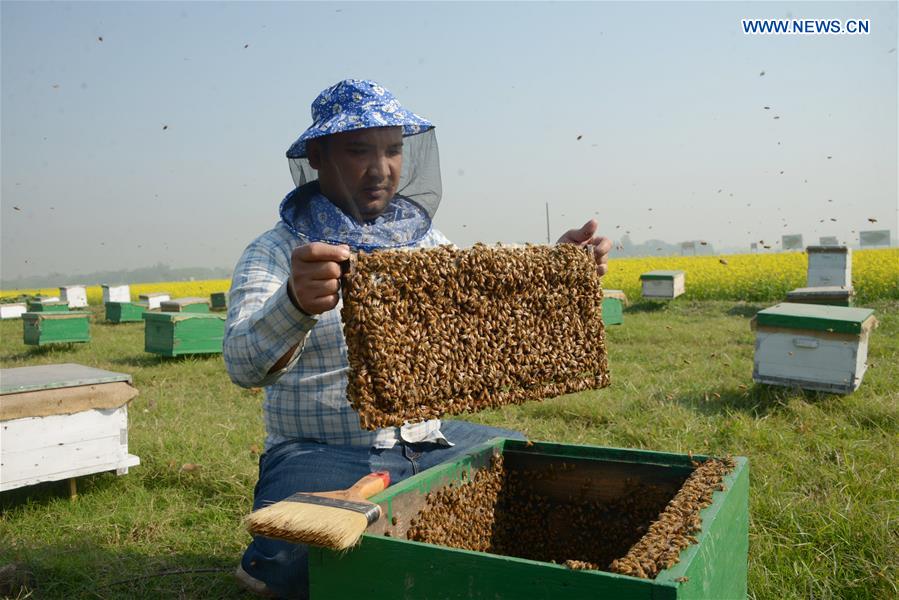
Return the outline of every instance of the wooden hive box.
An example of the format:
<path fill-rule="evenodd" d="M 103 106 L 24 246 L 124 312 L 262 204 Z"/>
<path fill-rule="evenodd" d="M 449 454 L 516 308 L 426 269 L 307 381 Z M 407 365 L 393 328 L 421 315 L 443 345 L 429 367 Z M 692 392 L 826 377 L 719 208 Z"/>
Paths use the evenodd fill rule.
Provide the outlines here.
<path fill-rule="evenodd" d="M 27 312 L 69 312 L 69 304 L 56 298 L 40 298 L 27 301 Z"/>
<path fill-rule="evenodd" d="M 140 303 L 111 301 L 105 303 L 105 316 L 106 320 L 113 323 L 132 322 L 138 322 L 142 321 L 144 312 L 147 310 L 146 304 Z"/>
<path fill-rule="evenodd" d="M 807 250 L 808 258 L 807 287 L 832 286 L 852 288 L 852 256 L 851 249 L 845 246 L 809 246 Z"/>
<path fill-rule="evenodd" d="M 227 311 L 227 292 L 216 292 L 211 294 L 210 298 L 211 302 L 211 309 L 214 311 Z"/>
<path fill-rule="evenodd" d="M 625 293 L 621 290 L 603 289 L 602 316 L 605 325 L 610 325 L 623 324 L 623 309 L 627 304 L 627 298 Z"/>
<path fill-rule="evenodd" d="M 642 297 L 652 299 L 673 299 L 685 293 L 685 272 L 677 270 L 657 270 L 642 274 L 640 277 L 642 285 Z"/>
<path fill-rule="evenodd" d="M 27 312 L 22 314 L 23 324 L 23 342 L 27 345 L 36 345 L 40 346 L 49 344 L 90 342 L 89 312 L 83 311 L 67 311 L 65 312 Z"/>
<path fill-rule="evenodd" d="M 102 293 L 102 300 L 104 304 L 111 302 L 131 302 L 130 286 L 126 284 L 114 285 L 104 284 L 101 285 Z"/>
<path fill-rule="evenodd" d="M 152 292 L 154 293 L 139 294 L 139 301 L 147 303 L 148 310 L 159 309 L 161 304 L 161 302 L 170 300 L 170 294 L 167 292 Z"/>
<path fill-rule="evenodd" d="M 69 285 L 59 287 L 61 301 L 67 303 L 70 309 L 77 308 L 84 308 L 88 306 L 86 287 L 83 285 Z"/>
<path fill-rule="evenodd" d="M 128 453 L 128 438 L 127 403 L 137 395 L 129 375 L 96 369 L 76 364 L 56 364 L 0 370 L 0 422 L 3 442 L 0 451 L 0 492 L 42 482 L 71 479 L 70 489 L 74 492 L 74 478 L 83 475 L 115 470 L 118 474 L 126 474 L 129 467 L 139 464 L 139 458 Z"/>
<path fill-rule="evenodd" d="M 723 491 L 714 491 L 710 505 L 700 511 L 701 530 L 695 534 L 695 542 L 679 551 L 678 562 L 649 579 L 597 570 L 576 570 L 550 561 L 455 548 L 407 540 L 405 536 L 426 503 L 426 493 L 444 490 L 450 483 L 459 488 L 475 479 L 478 470 L 488 467 L 494 454 L 502 454 L 504 466 L 526 473 L 555 474 L 551 477 L 526 476 L 530 489 L 544 497 L 549 505 L 531 527 L 548 529 L 550 537 L 563 547 L 584 528 L 584 521 L 572 522 L 559 518 L 574 502 L 596 502 L 606 506 L 625 506 L 642 487 L 654 489 L 653 503 L 661 499 L 660 511 L 669 497 L 673 497 L 693 469 L 690 456 L 646 451 L 495 439 L 460 458 L 426 470 L 385 490 L 370 499 L 381 506 L 381 518 L 369 527 L 360 545 L 344 553 L 311 547 L 309 560 L 310 596 L 313 600 L 335 598 L 488 599 L 492 600 L 620 598 L 653 600 L 746 598 L 747 588 L 749 472 L 746 458 L 734 458 L 735 467 L 723 479 Z M 617 528 L 618 511 L 591 512 L 586 526 L 597 527 L 599 544 L 607 544 L 610 555 L 624 554 L 644 533 L 635 528 L 620 536 L 602 536 L 605 527 Z M 518 553 L 525 554 L 541 551 L 522 540 Z"/>
<path fill-rule="evenodd" d="M 143 316 L 145 323 L 145 351 L 169 357 L 190 354 L 221 353 L 224 333 L 225 315 L 220 314 L 206 313 L 145 312 Z"/>
<path fill-rule="evenodd" d="M 867 367 L 866 363 L 869 333 L 876 325 L 873 309 L 792 303 L 783 303 L 759 312 L 750 324 L 756 333 L 753 380 L 762 383 L 839 393 L 850 393 L 859 387 Z"/>
<path fill-rule="evenodd" d="M 0 304 L 0 319 L 12 319 L 19 318 L 27 311 L 27 307 L 25 303 L 8 303 L 4 304 Z"/>
<path fill-rule="evenodd" d="M 837 286 L 822 286 L 820 287 L 808 287 L 795 289 L 787 293 L 786 301 L 793 303 L 830 305 L 848 307 L 853 305 L 854 297 L 854 289 Z"/>
<path fill-rule="evenodd" d="M 187 297 L 162 301 L 160 305 L 161 312 L 203 313 L 208 313 L 210 308 L 210 303 L 208 299 L 197 297 Z"/>

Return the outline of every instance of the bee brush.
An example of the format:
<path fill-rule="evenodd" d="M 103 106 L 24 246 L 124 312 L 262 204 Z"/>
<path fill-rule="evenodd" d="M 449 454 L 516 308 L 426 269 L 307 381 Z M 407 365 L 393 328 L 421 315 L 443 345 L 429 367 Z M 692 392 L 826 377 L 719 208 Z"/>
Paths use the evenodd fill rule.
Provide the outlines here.
<path fill-rule="evenodd" d="M 306 493 L 300 492 L 253 512 L 245 518 L 244 523 L 250 533 L 276 539 L 339 550 L 345 550 L 355 545 L 368 526 L 380 517 L 380 506 L 365 499 L 385 489 L 390 483 L 389 472 L 382 471 L 366 475 L 348 489 L 325 492 Z"/>

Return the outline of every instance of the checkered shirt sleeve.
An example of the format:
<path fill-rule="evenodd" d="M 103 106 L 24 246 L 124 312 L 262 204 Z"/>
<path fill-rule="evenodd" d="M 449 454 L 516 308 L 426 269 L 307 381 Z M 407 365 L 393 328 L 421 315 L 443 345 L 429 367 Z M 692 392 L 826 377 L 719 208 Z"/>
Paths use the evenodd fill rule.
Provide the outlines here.
<path fill-rule="evenodd" d="M 280 223 L 271 230 L 261 235 L 247 247 L 235 268 L 229 298 L 229 311 L 224 340 L 224 360 L 232 381 L 244 387 L 265 387 L 264 418 L 268 436 L 266 447 L 287 439 L 309 439 L 335 444 L 372 445 L 388 448 L 401 438 L 407 441 L 446 441 L 439 432 L 440 421 L 436 420 L 373 431 L 361 430 L 358 417 L 346 397 L 347 376 L 349 368 L 340 312 L 342 304 L 316 317 L 305 316 L 289 300 L 286 284 L 290 271 L 290 259 L 293 248 L 310 240 L 299 239 Z M 433 228 L 419 246 L 426 247 L 449 244 L 449 240 Z M 296 344 L 296 349 L 285 368 L 269 374 L 269 369 Z"/>

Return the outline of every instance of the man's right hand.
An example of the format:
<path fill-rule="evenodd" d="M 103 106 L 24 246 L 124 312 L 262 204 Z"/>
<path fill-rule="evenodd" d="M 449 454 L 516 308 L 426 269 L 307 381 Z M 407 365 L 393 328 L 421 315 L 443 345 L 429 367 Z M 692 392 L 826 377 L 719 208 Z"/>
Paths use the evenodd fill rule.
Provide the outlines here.
<path fill-rule="evenodd" d="M 291 299 L 298 308 L 310 315 L 317 315 L 333 309 L 339 301 L 339 281 L 341 274 L 340 262 L 350 258 L 350 248 L 345 245 L 335 245 L 319 242 L 313 242 L 296 247 L 291 254 L 291 272 L 288 288 Z"/>

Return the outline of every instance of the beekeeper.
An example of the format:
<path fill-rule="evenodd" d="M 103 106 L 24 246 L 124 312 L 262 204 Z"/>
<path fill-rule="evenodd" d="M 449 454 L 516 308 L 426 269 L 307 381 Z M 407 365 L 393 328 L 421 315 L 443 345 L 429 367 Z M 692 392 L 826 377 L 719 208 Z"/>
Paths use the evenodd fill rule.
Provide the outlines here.
<path fill-rule="evenodd" d="M 263 415 L 267 434 L 254 495 L 254 510 L 300 491 L 312 492 L 346 488 L 369 472 L 387 470 L 393 483 L 453 458 L 496 436 L 522 439 L 521 433 L 459 421 L 438 419 L 374 431 L 363 430 L 346 396 L 348 361 L 340 314 L 339 280 L 341 265 L 351 251 L 406 247 L 431 247 L 451 242 L 431 225 L 442 196 L 437 140 L 433 123 L 402 106 L 388 90 L 371 80 L 344 80 L 323 91 L 312 104 L 312 124 L 288 149 L 287 156 L 296 186 L 280 204 L 280 222 L 250 243 L 234 269 L 224 341 L 224 359 L 232 381 L 243 387 L 264 387 Z M 302 599 L 308 596 L 307 547 L 256 536 L 248 546 L 236 574 L 241 585 L 260 595 Z M 592 220 L 579 229 L 569 231 L 558 241 L 593 245 L 598 272 L 604 275 L 611 241 L 596 235 L 597 223 Z"/>

